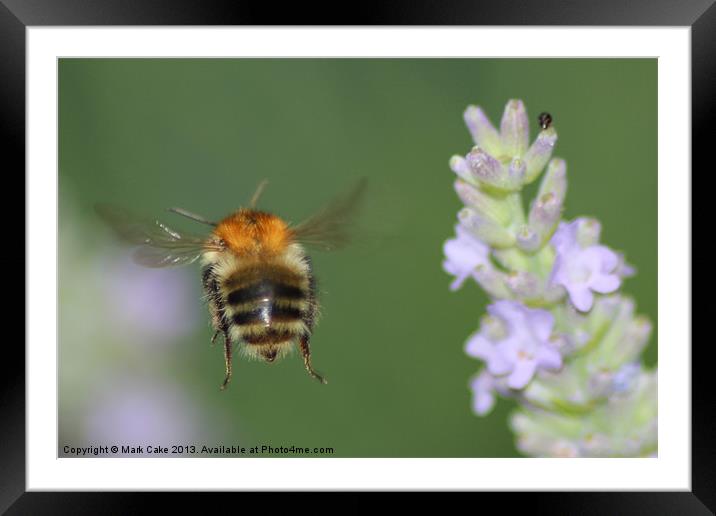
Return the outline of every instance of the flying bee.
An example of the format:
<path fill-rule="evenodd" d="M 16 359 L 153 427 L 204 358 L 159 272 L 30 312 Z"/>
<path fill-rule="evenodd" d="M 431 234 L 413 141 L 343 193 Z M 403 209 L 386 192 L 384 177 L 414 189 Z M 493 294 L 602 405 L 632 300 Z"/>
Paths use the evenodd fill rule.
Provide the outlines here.
<path fill-rule="evenodd" d="M 202 283 L 214 332 L 211 342 L 221 335 L 224 343 L 225 377 L 221 388 L 225 390 L 232 377 L 232 354 L 236 344 L 247 355 L 272 363 L 298 345 L 308 374 L 323 384 L 327 383 L 324 377 L 315 371 L 312 364 L 310 342 L 319 307 L 316 297 L 316 283 L 310 259 L 303 245 L 326 250 L 338 249 L 349 241 L 348 230 L 365 187 L 365 180 L 361 180 L 354 188 L 303 222 L 293 225 L 276 215 L 255 208 L 266 181 L 260 184 L 246 208 L 239 209 L 216 223 L 181 208 L 170 208 L 172 212 L 213 228 L 207 236 L 179 232 L 158 221 L 142 220 L 117 207 L 97 204 L 96 211 L 127 242 L 138 247 L 133 255 L 136 262 L 147 267 L 167 267 L 185 265 L 200 260 Z"/>
<path fill-rule="evenodd" d="M 541 129 L 545 130 L 549 128 L 551 125 L 553 120 L 551 114 L 550 114 L 546 112 L 543 112 L 538 115 L 538 122 L 541 128 Z"/>

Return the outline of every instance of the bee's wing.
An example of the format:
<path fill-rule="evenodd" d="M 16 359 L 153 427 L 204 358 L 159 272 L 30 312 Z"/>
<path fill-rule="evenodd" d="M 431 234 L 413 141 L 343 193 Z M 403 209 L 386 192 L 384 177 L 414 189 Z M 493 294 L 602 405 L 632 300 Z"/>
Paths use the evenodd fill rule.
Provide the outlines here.
<path fill-rule="evenodd" d="M 350 229 L 366 187 L 367 181 L 364 177 L 349 191 L 335 199 L 314 215 L 292 228 L 293 234 L 298 242 L 325 250 L 333 250 L 345 246 L 350 240 Z"/>
<path fill-rule="evenodd" d="M 155 268 L 176 266 L 189 264 L 195 261 L 205 252 L 211 250 L 219 250 L 219 245 L 209 238 L 190 234 L 185 232 L 179 233 L 159 221 L 143 219 L 134 215 L 119 207 L 106 204 L 96 204 L 95 209 L 99 216 L 113 228 L 116 233 L 122 240 L 131 245 L 138 246 L 134 254 L 134 260 L 141 265 Z"/>

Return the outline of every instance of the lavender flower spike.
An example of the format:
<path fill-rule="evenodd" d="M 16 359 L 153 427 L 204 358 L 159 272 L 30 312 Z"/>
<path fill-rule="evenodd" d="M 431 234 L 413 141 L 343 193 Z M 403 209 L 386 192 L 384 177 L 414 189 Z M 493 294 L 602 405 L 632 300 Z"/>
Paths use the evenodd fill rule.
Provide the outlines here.
<path fill-rule="evenodd" d="M 635 302 L 619 293 L 624 279 L 634 273 L 621 254 L 600 243 L 601 226 L 597 220 L 580 217 L 570 222 L 561 220 L 567 189 L 566 163 L 551 155 L 557 137 L 553 125 L 542 128 L 533 144 L 529 146 L 529 121 L 524 104 L 518 100 L 508 101 L 498 132 L 480 107 L 469 106 L 463 116 L 476 146 L 463 156 L 453 156 L 449 165 L 458 177 L 454 188 L 465 206 L 459 213 L 455 229 L 456 237 L 445 242 L 443 269 L 456 278 L 449 287 L 454 291 L 471 278 L 486 291 L 491 300 L 479 329 L 468 338 L 464 351 L 485 364 L 470 383 L 475 414 L 489 414 L 498 396 L 516 398 L 520 407 L 512 414 L 510 426 L 517 435 L 517 448 L 526 455 L 551 457 L 636 456 L 648 457 L 657 455 L 656 369 L 647 370 L 639 360 L 653 327 L 647 319 L 635 314 Z M 537 179 L 546 167 L 546 172 L 528 212 L 524 209 L 521 191 L 525 185 Z"/>

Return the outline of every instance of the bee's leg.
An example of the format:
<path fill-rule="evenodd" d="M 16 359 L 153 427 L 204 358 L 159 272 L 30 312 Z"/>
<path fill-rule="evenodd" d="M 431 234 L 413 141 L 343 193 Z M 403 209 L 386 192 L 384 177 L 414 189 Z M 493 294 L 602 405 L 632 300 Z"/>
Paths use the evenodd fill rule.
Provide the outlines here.
<path fill-rule="evenodd" d="M 309 336 L 304 334 L 299 339 L 300 343 L 300 347 L 305 367 L 309 375 L 317 380 L 323 384 L 327 384 L 327 380 L 322 376 L 316 372 L 313 368 L 311 360 L 311 354 L 310 349 Z"/>
<path fill-rule="evenodd" d="M 224 333 L 224 344 L 225 366 L 225 378 L 223 383 L 221 386 L 221 390 L 226 389 L 231 379 L 232 375 L 232 343 L 227 333 Z"/>
<path fill-rule="evenodd" d="M 315 297 L 316 289 L 316 282 L 315 277 L 312 272 L 312 265 L 309 257 L 305 257 L 306 264 L 308 268 L 309 286 L 309 290 L 310 294 L 308 299 L 310 307 L 303 320 L 309 332 L 302 334 L 299 340 L 300 348 L 302 354 L 305 367 L 309 375 L 323 384 L 327 384 L 327 380 L 313 369 L 311 360 L 310 341 L 310 332 L 314 325 L 317 309 L 317 305 Z"/>
<path fill-rule="evenodd" d="M 223 304 L 219 290 L 219 287 L 212 266 L 206 266 L 202 272 L 202 283 L 207 301 L 212 326 L 215 331 L 211 339 L 211 345 L 214 345 L 219 334 L 226 331 L 226 328 L 223 319 Z"/>
<path fill-rule="evenodd" d="M 212 322 L 215 332 L 211 339 L 212 346 L 219 335 L 223 333 L 224 341 L 225 369 L 225 378 L 221 388 L 223 390 L 227 387 L 232 375 L 232 343 L 229 333 L 229 326 L 225 314 L 225 308 L 223 300 L 219 290 L 218 281 L 211 266 L 206 266 L 202 272 L 202 283 L 205 290 Z"/>

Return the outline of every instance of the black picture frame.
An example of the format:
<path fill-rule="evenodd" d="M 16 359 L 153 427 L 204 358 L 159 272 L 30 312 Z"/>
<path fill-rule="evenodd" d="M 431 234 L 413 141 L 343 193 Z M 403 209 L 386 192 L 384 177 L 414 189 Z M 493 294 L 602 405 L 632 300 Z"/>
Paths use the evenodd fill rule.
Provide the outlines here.
<path fill-rule="evenodd" d="M 177 0 L 0 0 L 0 62 L 3 92 L 0 101 L 4 181 L 17 181 L 19 189 L 25 189 L 25 31 L 28 26 L 101 25 L 450 25 L 690 26 L 692 37 L 692 143 L 693 169 L 703 162 L 713 143 L 714 95 L 716 91 L 716 7 L 713 0 L 607 0 L 560 0 L 481 2 L 375 1 L 356 4 L 354 9 L 344 9 L 341 4 L 311 6 L 301 3 L 278 6 L 268 2 Z M 511 498 L 509 504 L 521 501 L 533 511 L 554 514 L 712 514 L 716 509 L 716 481 L 714 477 L 714 406 L 707 351 L 711 338 L 697 343 L 692 348 L 692 490 L 688 492 L 597 493 L 530 493 Z M 12 514 L 127 514 L 149 510 L 150 493 L 25 493 L 25 352 L 17 342 L 6 339 L 1 361 L 0 435 L 0 510 Z M 20 282 L 18 248 L 1 256 L 7 276 L 8 298 L 16 299 L 21 287 L 8 282 Z M 708 220 L 705 205 L 693 196 L 692 221 Z M 694 315 L 706 315 L 711 303 L 692 303 Z M 693 255 L 692 266 L 695 271 L 706 271 L 705 258 Z M 184 496 L 161 500 L 184 503 Z M 692 329 L 699 318 L 692 315 Z M 212 502 L 211 511 L 222 510 Z M 5 222 L 12 225 L 14 216 Z"/>

